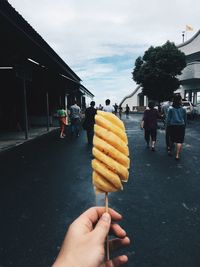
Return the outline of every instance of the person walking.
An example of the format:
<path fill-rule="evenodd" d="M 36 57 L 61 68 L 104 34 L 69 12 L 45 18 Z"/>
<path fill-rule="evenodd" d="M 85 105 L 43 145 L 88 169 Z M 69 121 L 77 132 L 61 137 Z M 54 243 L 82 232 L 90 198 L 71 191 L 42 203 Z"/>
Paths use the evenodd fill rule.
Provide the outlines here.
<path fill-rule="evenodd" d="M 113 106 L 110 105 L 110 99 L 106 99 L 105 103 L 106 105 L 103 109 L 103 111 L 108 112 L 114 113 L 114 111 L 115 111 Z"/>
<path fill-rule="evenodd" d="M 103 107 L 100 103 L 98 109 L 99 110 L 103 110 Z"/>
<path fill-rule="evenodd" d="M 129 118 L 130 106 L 129 108 L 128 104 L 126 104 L 125 112 L 126 114 L 126 118 Z"/>
<path fill-rule="evenodd" d="M 145 110 L 144 113 L 141 126 L 144 130 L 144 136 L 147 146 L 148 149 L 150 145 L 150 138 L 151 140 L 151 150 L 154 151 L 155 151 L 155 145 L 157 137 L 157 120 L 160 116 L 158 110 L 153 107 L 155 107 L 155 103 L 151 101 L 150 101 L 148 105 L 148 109 Z"/>
<path fill-rule="evenodd" d="M 173 103 L 171 107 L 169 107 L 167 116 L 167 120 L 166 122 L 168 126 L 169 124 L 169 131 L 171 143 L 170 147 L 170 151 L 171 153 L 174 142 L 176 145 L 176 152 L 175 159 L 178 160 L 179 160 L 180 156 L 180 151 L 181 151 L 184 140 L 185 134 L 185 128 L 187 120 L 187 116 L 186 111 L 182 106 L 182 99 L 180 95 L 175 95 L 173 99 Z"/>
<path fill-rule="evenodd" d="M 90 107 L 87 108 L 85 112 L 85 118 L 83 124 L 83 129 L 85 129 L 87 133 L 87 136 L 88 144 L 91 145 L 93 144 L 94 128 L 95 120 L 95 116 L 97 112 L 96 108 L 95 107 L 95 103 L 96 102 L 92 101 L 91 100 Z"/>
<path fill-rule="evenodd" d="M 172 104 L 172 102 L 170 101 L 166 101 L 168 102 L 164 102 L 161 108 L 162 116 L 163 114 L 163 119 L 165 130 L 165 139 L 167 151 L 169 155 L 171 155 L 171 151 L 170 144 L 171 144 L 170 140 L 169 125 L 167 123 L 167 116 L 169 108 Z"/>
<path fill-rule="evenodd" d="M 115 103 L 114 108 L 114 113 L 116 116 L 118 111 L 118 107 L 117 103 Z"/>
<path fill-rule="evenodd" d="M 81 110 L 79 106 L 77 104 L 76 100 L 75 100 L 73 105 L 70 108 L 69 113 L 71 124 L 71 136 L 73 139 L 73 136 L 78 137 L 80 133 L 80 129 L 81 115 Z"/>
<path fill-rule="evenodd" d="M 121 120 L 123 109 L 121 105 L 120 104 L 119 109 L 119 117 Z"/>
<path fill-rule="evenodd" d="M 61 107 L 58 111 L 57 109 L 57 115 L 59 120 L 60 128 L 60 138 L 64 138 L 66 136 L 65 133 L 65 127 L 68 123 L 67 117 L 67 113 L 65 109 Z"/>

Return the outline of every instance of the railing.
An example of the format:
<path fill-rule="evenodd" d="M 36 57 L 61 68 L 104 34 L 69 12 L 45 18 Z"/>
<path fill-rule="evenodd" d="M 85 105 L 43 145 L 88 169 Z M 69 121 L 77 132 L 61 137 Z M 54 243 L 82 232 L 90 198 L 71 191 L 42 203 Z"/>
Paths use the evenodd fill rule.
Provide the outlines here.
<path fill-rule="evenodd" d="M 190 63 L 184 68 L 183 72 L 179 77 L 180 80 L 182 81 L 192 79 L 200 79 L 200 62 L 193 62 L 191 63 Z"/>

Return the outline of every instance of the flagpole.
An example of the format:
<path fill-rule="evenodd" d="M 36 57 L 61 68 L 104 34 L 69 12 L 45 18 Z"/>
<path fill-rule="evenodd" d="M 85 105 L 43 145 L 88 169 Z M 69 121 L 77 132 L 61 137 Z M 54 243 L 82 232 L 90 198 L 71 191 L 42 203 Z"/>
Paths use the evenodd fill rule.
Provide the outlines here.
<path fill-rule="evenodd" d="M 182 31 L 182 41 L 184 44 L 185 31 Z"/>
<path fill-rule="evenodd" d="M 185 32 L 184 30 L 185 35 L 184 33 L 185 41 L 187 41 L 188 33 L 189 31 L 193 31 L 193 27 L 192 27 L 188 25 L 185 26 Z"/>

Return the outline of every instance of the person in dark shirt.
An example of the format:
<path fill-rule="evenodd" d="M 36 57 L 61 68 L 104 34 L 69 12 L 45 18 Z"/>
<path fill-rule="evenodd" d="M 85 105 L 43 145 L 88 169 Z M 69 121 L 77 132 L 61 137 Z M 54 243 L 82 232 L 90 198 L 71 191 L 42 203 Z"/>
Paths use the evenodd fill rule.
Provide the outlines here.
<path fill-rule="evenodd" d="M 115 110 L 114 113 L 116 116 L 118 111 L 118 106 L 115 102 L 114 109 Z"/>
<path fill-rule="evenodd" d="M 121 105 L 120 104 L 119 109 L 119 117 L 121 120 L 123 109 Z"/>
<path fill-rule="evenodd" d="M 155 151 L 155 146 L 157 134 L 157 120 L 160 116 L 158 110 L 153 107 L 155 107 L 155 103 L 151 101 L 150 103 L 149 101 L 148 110 L 147 108 L 144 112 L 142 123 L 142 128 L 144 128 L 144 137 L 147 144 L 148 149 L 149 148 L 150 142 L 150 137 L 151 139 L 151 150 L 154 151 Z"/>
<path fill-rule="evenodd" d="M 91 145 L 92 145 L 93 141 L 94 129 L 95 119 L 95 115 L 97 111 L 95 107 L 95 103 L 96 102 L 92 101 L 91 100 L 90 107 L 86 109 L 85 114 L 85 119 L 83 123 L 83 127 L 86 131 L 87 132 L 87 136 L 88 144 Z"/>
<path fill-rule="evenodd" d="M 125 112 L 126 114 L 126 118 L 129 118 L 130 106 L 129 108 L 128 104 L 126 104 Z"/>

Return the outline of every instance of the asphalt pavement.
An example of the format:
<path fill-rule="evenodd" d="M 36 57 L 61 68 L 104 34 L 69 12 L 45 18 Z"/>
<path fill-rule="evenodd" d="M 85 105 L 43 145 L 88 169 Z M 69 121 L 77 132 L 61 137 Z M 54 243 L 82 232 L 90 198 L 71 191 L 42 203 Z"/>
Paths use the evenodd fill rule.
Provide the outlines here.
<path fill-rule="evenodd" d="M 51 265 L 58 252 L 66 230 L 70 223 L 84 210 L 94 205 L 104 205 L 103 196 L 94 193 L 91 181 L 91 150 L 87 145 L 85 132 L 83 131 L 77 140 L 61 139 L 57 130 L 48 134 L 4 152 L 0 153 L 0 267 L 45 267 Z M 186 132 L 185 142 L 180 161 L 175 161 L 174 157 L 169 157 L 166 152 L 164 138 L 164 130 L 158 130 L 158 139 L 155 152 L 148 150 L 144 142 L 143 132 L 140 127 L 141 114 L 131 114 L 128 120 L 123 116 L 128 136 L 131 162 L 130 175 L 128 183 L 124 185 L 124 191 L 109 194 L 109 205 L 123 215 L 122 224 L 131 240 L 131 245 L 124 250 L 129 257 L 128 267 L 200 267 L 200 168 L 200 121 L 189 121 Z"/>

